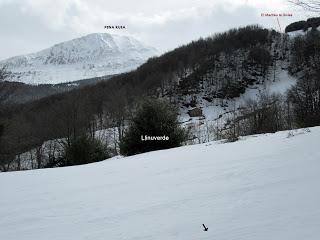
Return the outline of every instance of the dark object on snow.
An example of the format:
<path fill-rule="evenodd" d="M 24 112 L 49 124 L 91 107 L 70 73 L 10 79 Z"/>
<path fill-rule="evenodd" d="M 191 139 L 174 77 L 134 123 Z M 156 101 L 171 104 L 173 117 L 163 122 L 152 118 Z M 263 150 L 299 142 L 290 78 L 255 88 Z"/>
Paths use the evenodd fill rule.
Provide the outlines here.
<path fill-rule="evenodd" d="M 199 117 L 203 115 L 202 112 L 203 111 L 199 108 L 194 108 L 190 110 L 189 109 L 188 113 L 190 117 Z"/>
<path fill-rule="evenodd" d="M 203 224 L 202 224 L 204 228 L 204 231 L 208 231 L 208 228 Z"/>

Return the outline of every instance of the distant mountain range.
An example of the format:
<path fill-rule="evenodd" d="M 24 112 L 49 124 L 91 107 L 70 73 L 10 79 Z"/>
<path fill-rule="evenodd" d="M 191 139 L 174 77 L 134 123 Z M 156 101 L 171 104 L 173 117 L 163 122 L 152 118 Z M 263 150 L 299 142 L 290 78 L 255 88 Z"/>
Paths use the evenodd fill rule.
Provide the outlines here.
<path fill-rule="evenodd" d="M 7 65 L 8 69 L 12 74 L 9 81 L 16 81 L 31 84 L 51 84 L 67 82 L 96 77 L 121 73 L 132 70 L 144 63 L 148 58 L 154 56 L 158 53 L 156 49 L 148 46 L 131 37 L 107 34 L 109 33 L 93 33 L 86 36 L 57 44 L 47 49 L 34 53 L 14 57 L 0 61 L 0 65 Z"/>

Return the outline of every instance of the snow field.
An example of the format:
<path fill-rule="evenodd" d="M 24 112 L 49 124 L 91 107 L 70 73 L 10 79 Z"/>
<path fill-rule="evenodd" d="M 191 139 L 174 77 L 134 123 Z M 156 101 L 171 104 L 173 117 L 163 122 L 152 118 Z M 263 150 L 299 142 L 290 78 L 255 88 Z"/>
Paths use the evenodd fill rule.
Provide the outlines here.
<path fill-rule="evenodd" d="M 99 239 L 181 239 L 185 240 L 202 239 L 239 240 L 302 239 L 315 240 L 320 238 L 320 210 L 319 206 L 320 198 L 319 180 L 320 156 L 319 143 L 320 127 L 315 127 L 310 132 L 302 130 L 246 137 L 234 143 L 215 142 L 147 153 L 125 158 L 118 157 L 98 163 L 71 167 L 4 173 L 0 173 L 0 239 L 24 240 L 51 239 Z M 210 229 L 206 232 L 203 231 L 203 223 Z"/>

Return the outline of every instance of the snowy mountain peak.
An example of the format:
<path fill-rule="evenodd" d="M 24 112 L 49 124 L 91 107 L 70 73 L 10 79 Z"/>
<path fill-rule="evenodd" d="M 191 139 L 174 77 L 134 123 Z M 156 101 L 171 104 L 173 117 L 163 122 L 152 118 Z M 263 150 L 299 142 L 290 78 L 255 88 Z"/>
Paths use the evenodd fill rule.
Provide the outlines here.
<path fill-rule="evenodd" d="M 7 65 L 9 70 L 13 73 L 11 80 L 34 84 L 45 83 L 56 83 L 67 82 L 82 79 L 114 74 L 132 70 L 140 65 L 150 57 L 158 54 L 156 49 L 145 45 L 132 37 L 115 35 L 104 33 L 93 33 L 88 35 L 68 41 L 57 44 L 51 47 L 35 53 L 14 57 L 1 61 L 0 65 Z"/>

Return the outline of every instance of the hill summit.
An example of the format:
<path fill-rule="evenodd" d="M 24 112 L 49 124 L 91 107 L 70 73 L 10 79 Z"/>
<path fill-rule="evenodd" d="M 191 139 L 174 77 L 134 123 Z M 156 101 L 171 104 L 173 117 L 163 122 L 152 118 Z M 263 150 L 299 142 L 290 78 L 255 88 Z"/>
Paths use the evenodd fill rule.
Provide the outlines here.
<path fill-rule="evenodd" d="M 132 37 L 115 35 L 104 33 L 95 33 L 57 44 L 51 47 L 38 52 L 14 57 L 1 61 L 0 65 L 7 65 L 12 74 L 12 80 L 21 82 L 34 84 L 47 83 L 58 83 L 115 74 L 132 70 L 145 62 L 148 58 L 157 54 L 157 49 L 145 45 Z"/>

